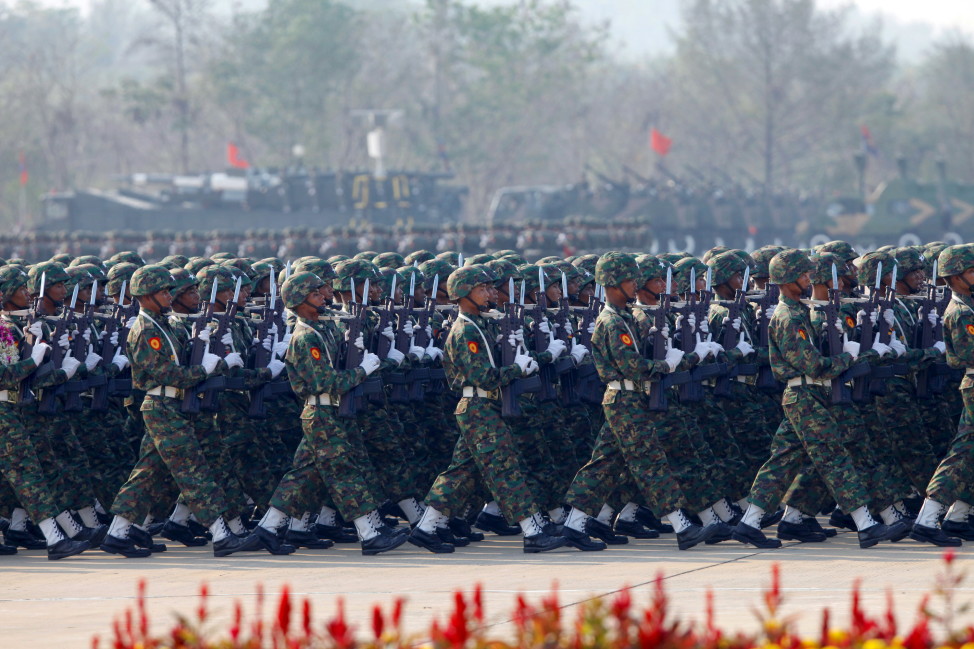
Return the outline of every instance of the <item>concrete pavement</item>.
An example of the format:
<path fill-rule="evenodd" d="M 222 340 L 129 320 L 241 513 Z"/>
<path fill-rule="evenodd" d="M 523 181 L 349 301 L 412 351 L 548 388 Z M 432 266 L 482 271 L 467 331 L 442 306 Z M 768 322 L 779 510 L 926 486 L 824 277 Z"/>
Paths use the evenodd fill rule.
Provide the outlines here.
<path fill-rule="evenodd" d="M 409 545 L 379 557 L 362 557 L 356 545 L 340 545 L 324 551 L 302 550 L 289 557 L 252 554 L 213 559 L 210 548 L 185 548 L 171 544 L 168 552 L 147 559 L 127 560 L 93 550 L 75 558 L 50 563 L 42 551 L 21 551 L 18 556 L 0 557 L 0 646 L 12 648 L 87 648 L 94 633 L 108 640 L 112 619 L 134 604 L 137 579 L 148 580 L 148 609 L 154 631 L 169 629 L 175 611 L 191 616 L 196 609 L 200 583 L 208 583 L 214 628 L 226 629 L 235 598 L 243 603 L 245 612 L 253 611 L 257 583 L 263 584 L 269 600 L 264 611 L 274 610 L 282 584 L 288 584 L 296 596 L 310 598 L 316 621 L 323 622 L 334 614 L 336 597 L 344 597 L 348 619 L 364 635 L 369 633 L 372 605 L 379 602 L 387 609 L 397 594 L 407 598 L 404 618 L 408 632 L 423 633 L 433 616 L 445 617 L 454 590 L 482 583 L 488 622 L 504 635 L 518 591 L 538 600 L 555 582 L 569 616 L 583 600 L 633 586 L 635 603 L 647 602 L 657 573 L 663 573 L 674 611 L 687 618 L 702 619 L 705 590 L 714 590 L 718 624 L 731 630 L 755 629 L 753 611 L 761 606 L 760 592 L 770 583 L 770 565 L 780 562 L 786 614 L 796 614 L 802 633 L 817 634 L 823 606 L 831 606 L 834 625 L 848 621 L 849 596 L 854 578 L 862 578 L 864 607 L 878 614 L 884 610 L 887 587 L 895 594 L 897 616 L 902 625 L 913 621 L 917 604 L 943 566 L 939 549 L 909 541 L 860 550 L 853 533 L 845 532 L 824 544 L 787 544 L 781 550 L 761 551 L 732 542 L 679 552 L 672 535 L 593 553 L 563 550 L 545 555 L 523 555 L 520 539 L 488 536 L 486 541 L 448 555 L 433 555 Z M 959 601 L 974 600 L 973 582 L 961 588 Z M 963 547 L 957 554 L 962 567 L 973 554 Z"/>

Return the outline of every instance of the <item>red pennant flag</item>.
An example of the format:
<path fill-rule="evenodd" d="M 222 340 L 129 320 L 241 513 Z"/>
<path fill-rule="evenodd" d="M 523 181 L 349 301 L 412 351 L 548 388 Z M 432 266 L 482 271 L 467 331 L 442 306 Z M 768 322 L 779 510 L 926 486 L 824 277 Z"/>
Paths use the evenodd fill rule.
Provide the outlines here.
<path fill-rule="evenodd" d="M 672 143 L 671 139 L 664 136 L 654 127 L 651 130 L 650 139 L 650 143 L 652 150 L 662 157 L 667 155 L 670 149 Z"/>
<path fill-rule="evenodd" d="M 19 179 L 20 185 L 23 186 L 27 184 L 29 179 L 29 176 L 26 164 L 26 158 L 24 153 L 20 152 L 18 155 L 19 170 L 20 174 Z"/>
<path fill-rule="evenodd" d="M 227 159 L 230 167 L 244 169 L 248 168 L 250 165 L 246 160 L 241 157 L 239 147 L 233 142 L 229 142 L 227 145 Z"/>

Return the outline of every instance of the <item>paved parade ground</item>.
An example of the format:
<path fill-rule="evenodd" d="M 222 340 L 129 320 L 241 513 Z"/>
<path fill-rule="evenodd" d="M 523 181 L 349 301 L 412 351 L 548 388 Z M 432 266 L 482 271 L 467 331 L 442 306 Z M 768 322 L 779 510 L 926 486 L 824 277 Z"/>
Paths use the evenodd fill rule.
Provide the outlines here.
<path fill-rule="evenodd" d="M 196 610 L 200 582 L 209 584 L 211 613 L 218 629 L 226 629 L 234 599 L 241 599 L 247 612 L 252 610 L 257 583 L 263 583 L 274 608 L 282 585 L 287 583 L 296 595 L 310 597 L 317 623 L 332 617 L 337 596 L 344 596 L 349 620 L 364 635 L 369 633 L 372 603 L 390 604 L 397 594 L 408 598 L 405 614 L 407 631 L 422 633 L 433 615 L 446 616 L 454 590 L 482 582 L 488 622 L 502 634 L 518 591 L 537 601 L 557 581 L 562 603 L 573 616 L 576 604 L 590 597 L 610 593 L 627 584 L 633 586 L 635 603 L 647 602 L 655 575 L 662 570 L 675 612 L 701 620 L 705 591 L 714 590 L 718 624 L 728 629 L 752 629 L 762 589 L 769 584 L 771 563 L 781 562 L 786 614 L 796 614 L 802 633 L 818 634 L 821 608 L 831 605 L 833 626 L 847 622 L 849 595 L 854 578 L 862 578 L 865 609 L 876 614 L 884 610 L 887 588 L 893 588 L 900 625 L 912 623 L 919 600 L 942 569 L 941 550 L 909 541 L 860 550 L 853 533 L 843 532 L 826 544 L 787 544 L 781 550 L 757 550 L 734 543 L 679 552 L 672 535 L 601 552 L 585 553 L 567 549 L 544 555 L 523 555 L 520 538 L 501 538 L 489 534 L 486 541 L 448 555 L 435 556 L 409 545 L 379 557 L 363 557 L 355 544 L 319 551 L 302 550 L 286 558 L 259 554 L 214 559 L 209 548 L 170 547 L 168 552 L 143 560 L 124 560 L 95 551 L 53 564 L 40 551 L 21 551 L 20 555 L 0 558 L 3 574 L 0 590 L 0 646 L 11 648 L 87 648 L 95 632 L 107 639 L 113 618 L 133 603 L 138 578 L 148 579 L 148 611 L 155 631 L 169 629 L 175 611 L 190 615 Z M 962 585 L 959 601 L 974 600 L 973 582 Z M 973 553 L 961 547 L 957 558 L 962 568 Z"/>

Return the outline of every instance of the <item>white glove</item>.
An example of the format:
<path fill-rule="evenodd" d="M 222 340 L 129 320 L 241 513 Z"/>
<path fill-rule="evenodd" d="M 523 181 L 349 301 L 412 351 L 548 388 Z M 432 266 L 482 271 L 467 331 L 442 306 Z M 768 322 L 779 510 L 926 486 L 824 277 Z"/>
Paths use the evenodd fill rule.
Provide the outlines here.
<path fill-rule="evenodd" d="M 425 328 L 425 332 L 428 338 L 432 339 L 433 337 L 433 331 L 432 326 L 428 324 Z"/>
<path fill-rule="evenodd" d="M 405 358 L 404 354 L 394 347 L 390 347 L 389 351 L 386 358 L 395 362 L 397 366 L 401 365 Z"/>
<path fill-rule="evenodd" d="M 877 340 L 875 340 L 871 349 L 877 352 L 880 356 L 884 356 L 891 352 L 890 346 L 882 343 Z"/>
<path fill-rule="evenodd" d="M 571 351 L 570 353 L 576 365 L 580 364 L 581 362 L 588 353 L 588 349 L 583 345 L 577 343 L 573 341 Z"/>
<path fill-rule="evenodd" d="M 700 332 L 705 334 L 709 333 L 709 325 L 708 320 L 704 319 L 700 321 L 699 330 Z"/>
<path fill-rule="evenodd" d="M 365 371 L 366 375 L 369 375 L 379 368 L 381 363 L 377 355 L 368 352 L 365 353 L 359 366 Z"/>
<path fill-rule="evenodd" d="M 204 327 L 200 332 L 198 337 L 202 342 L 207 343 L 210 341 L 211 333 L 210 329 Z"/>
<path fill-rule="evenodd" d="M 278 330 L 278 328 L 276 322 L 271 324 L 267 331 L 269 335 L 273 336 L 273 335 L 277 334 Z"/>
<path fill-rule="evenodd" d="M 852 355 L 853 359 L 857 359 L 860 351 L 860 343 L 853 341 L 848 341 L 843 344 L 842 350 L 844 353 L 848 353 Z"/>
<path fill-rule="evenodd" d="M 514 359 L 514 363 L 519 367 L 523 376 L 527 376 L 530 374 L 529 370 L 529 366 L 532 362 L 532 358 L 526 354 L 517 354 Z"/>
<path fill-rule="evenodd" d="M 503 333 L 498 333 L 496 337 L 495 338 L 495 343 L 500 344 L 501 342 L 504 338 Z M 514 341 L 514 337 L 512 333 L 508 338 L 509 341 L 512 346 L 513 346 L 514 343 L 510 341 Z"/>
<path fill-rule="evenodd" d="M 551 328 L 547 318 L 543 318 L 538 325 L 540 331 L 546 334 L 551 334 Z"/>
<path fill-rule="evenodd" d="M 243 361 L 241 355 L 235 352 L 225 355 L 224 360 L 230 368 L 239 367 L 243 367 Z"/>
<path fill-rule="evenodd" d="M 896 353 L 897 357 L 902 356 L 906 351 L 906 347 L 903 343 L 896 339 L 892 339 L 889 347 Z"/>
<path fill-rule="evenodd" d="M 71 379 L 81 364 L 81 362 L 70 356 L 65 356 L 62 361 L 61 369 L 65 371 L 68 379 Z"/>
<path fill-rule="evenodd" d="M 43 335 L 43 323 L 41 320 L 37 320 L 28 327 L 27 332 L 31 334 L 35 340 L 39 338 Z"/>
<path fill-rule="evenodd" d="M 524 333 L 523 328 L 518 327 L 513 333 L 516 344 L 524 344 Z"/>
<path fill-rule="evenodd" d="M 696 330 L 696 317 L 694 313 L 690 313 L 687 317 L 687 322 L 691 330 Z"/>
<path fill-rule="evenodd" d="M 548 348 L 545 350 L 552 355 L 552 361 L 557 360 L 566 350 L 566 345 L 563 341 L 559 340 L 554 340 L 550 342 Z"/>
<path fill-rule="evenodd" d="M 207 375 L 212 374 L 215 370 L 219 362 L 220 358 L 216 355 L 209 353 L 205 353 L 201 362 L 201 365 L 205 368 Z"/>
<path fill-rule="evenodd" d="M 33 347 L 31 353 L 31 358 L 35 363 L 35 365 L 39 366 L 47 352 L 51 347 L 46 343 L 38 341 Z"/>
<path fill-rule="evenodd" d="M 119 336 L 118 331 L 114 331 L 110 337 L 109 342 L 112 347 L 118 347 Z"/>
<path fill-rule="evenodd" d="M 888 326 L 892 327 L 895 322 L 895 315 L 893 309 L 885 309 L 883 312 L 883 316 L 885 321 Z"/>
<path fill-rule="evenodd" d="M 409 350 L 408 355 L 415 360 L 420 361 L 424 358 L 426 349 L 417 345 L 411 345 Z"/>
<path fill-rule="evenodd" d="M 697 342 L 692 352 L 698 355 L 700 361 L 702 361 L 709 355 L 713 352 L 712 345 L 709 343 L 701 341 L 702 342 Z"/>
<path fill-rule="evenodd" d="M 127 321 L 125 327 L 127 329 L 131 329 L 134 325 L 136 323 L 137 317 L 135 316 L 131 316 Z"/>
<path fill-rule="evenodd" d="M 716 359 L 718 354 L 724 351 L 724 347 L 715 341 L 711 341 L 706 343 L 711 347 L 711 355 Z"/>
<path fill-rule="evenodd" d="M 395 334 L 392 325 L 388 324 L 380 333 L 382 336 L 386 337 L 389 341 L 393 341 L 395 338 Z"/>
<path fill-rule="evenodd" d="M 274 344 L 273 349 L 273 355 L 282 358 L 286 354 L 289 344 L 283 341 L 281 341 Z"/>
<path fill-rule="evenodd" d="M 120 350 L 116 350 L 116 352 L 113 358 L 112 363 L 117 367 L 120 372 L 124 370 L 130 364 L 126 356 L 122 354 Z"/>
<path fill-rule="evenodd" d="M 87 370 L 90 371 L 95 368 L 102 359 L 102 357 L 94 352 L 87 353 L 84 363 Z"/>
<path fill-rule="evenodd" d="M 84 339 L 86 343 L 90 343 L 91 337 L 91 329 L 86 327 L 84 331 L 81 334 Z"/>
<path fill-rule="evenodd" d="M 271 371 L 272 379 L 277 377 L 285 367 L 285 363 L 277 359 L 273 359 L 268 363 L 267 368 Z"/>
<path fill-rule="evenodd" d="M 666 354 L 665 361 L 669 368 L 669 372 L 673 372 L 679 364 L 684 355 L 684 351 L 677 349 L 669 349 Z"/>
<path fill-rule="evenodd" d="M 732 322 L 728 317 L 724 317 L 721 323 L 725 326 L 729 324 L 734 330 L 739 332 L 741 328 L 741 317 L 736 317 Z"/>
<path fill-rule="evenodd" d="M 927 315 L 927 317 L 932 326 L 937 326 L 939 318 L 939 314 L 935 311 L 931 310 Z"/>
<path fill-rule="evenodd" d="M 228 331 L 221 337 L 220 342 L 225 346 L 232 346 L 233 340 L 232 333 Z"/>
<path fill-rule="evenodd" d="M 527 369 L 527 375 L 533 374 L 539 371 L 539 366 L 537 362 L 532 358 L 528 364 Z"/>
<path fill-rule="evenodd" d="M 272 336 L 269 335 L 263 339 L 260 343 L 266 351 L 271 351 L 273 346 L 273 341 Z"/>
<path fill-rule="evenodd" d="M 759 321 L 763 318 L 764 311 L 761 307 L 756 307 L 754 311 L 755 317 L 755 319 Z"/>
<path fill-rule="evenodd" d="M 863 309 L 857 312 L 857 322 L 859 325 L 863 325 L 866 317 L 866 313 Z M 873 310 L 869 315 L 870 321 L 873 326 L 878 322 L 878 317 L 879 315 L 877 311 Z"/>
<path fill-rule="evenodd" d="M 292 337 L 292 333 L 290 332 L 286 332 L 283 337 L 282 336 L 281 342 L 288 345 Z"/>
<path fill-rule="evenodd" d="M 63 349 L 67 349 L 69 346 L 69 337 L 67 333 L 63 333 L 56 343 Z"/>
<path fill-rule="evenodd" d="M 430 342 L 424 351 L 426 356 L 428 356 L 433 360 L 443 357 L 443 350 L 435 346 L 431 340 Z"/>
<path fill-rule="evenodd" d="M 945 344 L 943 341 L 938 341 L 933 344 L 933 348 L 935 348 L 939 353 L 944 354 L 945 354 L 946 349 Z"/>
<path fill-rule="evenodd" d="M 566 332 L 569 336 L 573 335 L 573 328 L 570 322 L 566 320 L 565 327 Z"/>
<path fill-rule="evenodd" d="M 752 353 L 754 350 L 753 346 L 745 340 L 741 339 L 735 347 L 739 350 L 746 356 Z"/>
<path fill-rule="evenodd" d="M 590 324 L 588 328 L 587 332 L 590 336 L 594 334 L 595 326 L 595 321 L 593 320 Z"/>

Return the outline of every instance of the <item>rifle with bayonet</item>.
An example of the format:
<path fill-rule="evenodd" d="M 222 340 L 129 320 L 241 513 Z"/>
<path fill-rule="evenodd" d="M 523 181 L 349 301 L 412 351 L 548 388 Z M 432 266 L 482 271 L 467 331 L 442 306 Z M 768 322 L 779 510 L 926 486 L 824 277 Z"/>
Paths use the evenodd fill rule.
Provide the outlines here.
<path fill-rule="evenodd" d="M 866 351 L 872 348 L 879 335 L 872 321 L 872 314 L 876 312 L 877 324 L 882 315 L 883 306 L 885 301 L 881 285 L 882 271 L 882 261 L 877 263 L 877 272 L 874 289 L 869 297 L 862 305 L 863 316 L 860 328 L 860 351 Z M 880 366 L 872 366 L 868 374 L 855 380 L 852 392 L 853 401 L 860 402 L 868 401 L 873 396 L 873 378 L 885 378 L 892 375 L 890 367 L 885 369 Z"/>
<path fill-rule="evenodd" d="M 838 280 L 837 267 L 833 263 L 832 268 L 832 287 L 828 291 L 829 300 L 825 305 L 817 306 L 816 310 L 821 311 L 824 317 L 827 349 L 826 356 L 834 356 L 842 353 L 844 343 L 847 339 L 847 335 L 836 327 L 836 323 L 842 323 L 841 302 L 842 298 Z M 852 392 L 847 385 L 849 381 L 868 375 L 872 371 L 869 363 L 861 360 L 846 370 L 839 376 L 831 379 L 831 402 L 836 405 L 851 403 L 853 399 Z"/>
<path fill-rule="evenodd" d="M 562 340 L 565 345 L 565 353 L 555 362 L 555 374 L 558 378 L 561 405 L 568 406 L 579 402 L 579 397 L 576 387 L 576 366 L 571 354 L 573 342 L 573 334 L 568 333 L 571 327 L 571 319 L 566 274 L 561 272 L 561 297 L 558 301 L 558 309 L 554 315 L 555 335 L 556 339 Z"/>
<path fill-rule="evenodd" d="M 239 296 L 242 281 L 242 277 L 237 277 L 235 288 L 232 301 L 226 305 L 224 311 L 214 316 L 217 324 L 215 331 L 211 334 L 209 342 L 209 352 L 221 358 L 225 358 L 228 353 L 227 349 L 222 340 L 225 336 L 229 332 L 237 312 Z M 220 376 L 217 381 L 206 381 L 200 388 L 201 397 L 200 404 L 200 409 L 207 412 L 215 412 L 219 410 L 219 394 L 226 389 L 231 389 L 231 378 Z M 242 388 L 242 382 L 238 382 L 234 389 Z M 218 283 L 218 278 L 214 277 L 214 286 Z"/>
<path fill-rule="evenodd" d="M 252 360 L 252 369 L 266 368 L 273 358 L 274 343 L 277 342 L 277 335 L 271 336 L 270 331 L 277 323 L 277 290 L 275 278 L 271 273 L 270 280 L 270 293 L 263 308 L 263 317 L 256 329 L 257 342 L 250 356 Z M 250 404 L 248 410 L 248 416 L 253 418 L 262 419 L 268 417 L 265 402 L 273 399 L 280 395 L 292 392 L 289 382 L 285 376 L 279 377 L 250 390 Z M 266 349 L 263 343 L 268 337 L 272 337 L 270 350 Z M 282 331 L 279 326 L 276 331 Z"/>
<path fill-rule="evenodd" d="M 76 412 L 83 410 L 83 404 L 81 396 L 87 390 L 107 383 L 107 377 L 103 374 L 89 372 L 85 379 L 74 377 L 64 385 L 65 399 L 64 408 L 65 412 Z M 84 362 L 88 354 L 89 343 L 83 335 L 85 331 L 90 331 L 94 316 L 97 290 L 97 280 L 93 284 L 90 298 L 80 318 L 76 318 L 76 329 L 71 348 L 73 357 Z"/>
<path fill-rule="evenodd" d="M 746 292 L 750 277 L 750 267 L 746 267 L 744 272 L 742 288 L 737 290 L 734 301 L 720 303 L 727 308 L 727 323 L 724 327 L 721 339 L 721 345 L 725 350 L 729 350 L 736 346 L 739 341 L 744 339 L 747 324 L 743 315 L 744 311 L 747 307 Z M 731 381 L 740 376 L 752 376 L 757 374 L 757 365 L 753 363 L 739 363 L 727 364 L 726 369 L 715 381 L 714 396 L 731 397 Z M 736 331 L 732 325 L 738 317 L 741 321 L 741 332 Z"/>
<path fill-rule="evenodd" d="M 779 295 L 779 289 L 777 285 L 768 283 L 763 294 L 753 301 L 761 315 L 757 323 L 757 331 L 758 335 L 756 349 L 768 349 L 770 342 L 769 328 L 772 312 L 778 303 Z M 782 386 L 775 378 L 770 364 L 759 365 L 755 386 L 760 390 L 766 392 L 777 392 Z"/>
<path fill-rule="evenodd" d="M 360 334 L 364 336 L 366 312 L 366 304 L 370 283 L 367 278 L 364 283 L 362 302 L 359 302 L 356 295 L 354 278 L 351 278 L 351 302 L 348 307 L 352 317 L 347 320 L 346 340 L 342 346 L 342 352 L 339 356 L 341 365 L 338 369 L 352 370 L 359 367 L 364 357 L 364 349 L 360 349 L 354 344 Z M 363 382 L 341 397 L 337 415 L 344 418 L 354 418 L 364 406 L 364 397 L 376 390 L 382 391 L 382 381 L 376 372 Z"/>
<path fill-rule="evenodd" d="M 542 331 L 541 326 L 547 315 L 547 301 L 544 268 L 538 267 L 539 285 L 536 294 L 535 306 L 528 310 L 533 319 L 532 328 L 533 350 L 539 355 L 544 353 L 553 339 L 553 334 Z M 552 363 L 540 365 L 539 370 L 542 386 L 538 397 L 540 401 L 550 401 L 557 398 L 557 393 L 554 384 L 555 367 Z"/>
<path fill-rule="evenodd" d="M 577 368 L 576 378 L 576 390 L 581 400 L 588 403 L 601 404 L 604 392 L 604 386 L 599 378 L 594 362 L 585 362 Z M 602 287 L 596 285 L 595 293 L 590 297 L 588 306 L 583 309 L 576 334 L 580 343 L 591 351 L 592 347 L 592 336 L 589 331 L 598 316 L 602 306 L 601 295 Z"/>
<path fill-rule="evenodd" d="M 75 319 L 75 307 L 79 290 L 79 285 L 75 284 L 69 307 L 63 312 L 53 328 L 52 335 L 51 361 L 55 368 L 60 368 L 65 355 L 64 349 L 57 343 L 69 330 Z M 38 413 L 48 415 L 55 414 L 61 410 L 61 404 L 57 397 L 64 393 L 65 384 L 44 388 L 38 408 Z"/>
<path fill-rule="evenodd" d="M 672 300 L 672 267 L 668 267 L 667 271 L 665 292 L 660 296 L 659 303 L 653 312 L 653 327 L 655 331 L 652 335 L 652 339 L 644 345 L 645 352 L 651 360 L 665 362 L 667 352 L 670 347 L 670 340 L 663 335 L 663 331 L 669 327 L 669 316 Z M 656 412 L 668 411 L 668 392 L 670 387 L 686 385 L 691 379 L 691 371 L 686 371 L 668 373 L 651 389 L 649 399 L 649 410 Z"/>
<path fill-rule="evenodd" d="M 504 315 L 500 321 L 501 340 L 500 345 L 500 363 L 502 367 L 514 364 L 514 359 L 518 352 L 527 353 L 522 344 L 517 342 L 511 343 L 511 339 L 516 337 L 516 332 L 524 325 L 518 314 L 518 306 L 514 299 L 514 279 L 509 277 L 509 299 L 504 308 Z M 501 395 L 502 417 L 507 418 L 520 417 L 522 413 L 519 401 L 519 395 L 526 393 L 533 393 L 541 391 L 541 379 L 536 373 L 530 376 L 516 379 L 507 385 L 501 388 Z"/>
<path fill-rule="evenodd" d="M 932 324 L 929 317 L 930 313 L 939 313 L 939 298 L 937 284 L 938 259 L 934 259 L 932 279 L 928 285 L 925 295 L 921 298 L 918 313 L 920 325 L 917 335 L 916 346 L 921 349 L 927 349 L 931 347 L 937 342 L 943 340 L 943 329 L 942 320 L 938 317 L 936 326 Z M 941 394 L 945 391 L 946 380 L 951 370 L 944 360 L 937 360 L 926 365 L 917 373 L 916 393 L 918 398 L 925 398 L 932 394 Z"/>
<path fill-rule="evenodd" d="M 202 313 L 195 318 L 186 365 L 191 366 L 201 365 L 209 344 L 200 337 L 202 332 L 206 328 L 214 313 L 218 281 L 214 278 L 209 301 L 204 308 Z M 201 404 L 200 393 L 207 389 L 225 385 L 223 376 L 209 376 L 198 385 L 190 389 L 185 390 L 181 408 L 182 412 L 192 414 L 200 412 Z"/>
<path fill-rule="evenodd" d="M 111 313 L 107 316 L 94 316 L 104 322 L 101 344 L 98 352 L 101 357 L 98 366 L 106 370 L 114 358 L 116 353 L 123 343 L 121 329 L 128 320 L 128 311 L 123 304 L 127 285 L 127 281 L 123 281 L 118 303 L 113 306 Z M 104 383 L 93 386 L 91 410 L 97 412 L 102 412 L 108 410 L 108 398 L 113 395 L 117 377 L 113 377 Z M 97 281 L 93 288 L 93 298 L 97 292 Z M 115 345 L 112 341 L 113 337 L 117 341 Z"/>
<path fill-rule="evenodd" d="M 29 328 L 39 319 L 40 304 L 43 299 L 46 288 L 46 273 L 42 273 L 39 295 L 34 301 L 28 313 L 27 322 L 23 329 L 24 335 L 24 340 L 20 347 L 20 360 L 25 360 L 31 357 L 33 346 L 37 342 L 32 335 L 28 333 Z M 54 368 L 49 361 L 43 363 L 20 382 L 18 393 L 18 405 L 22 407 L 31 405 L 37 400 L 32 390 L 32 385 L 42 367 L 46 367 L 46 374 Z"/>
<path fill-rule="evenodd" d="M 442 343 L 439 339 L 431 338 L 426 331 L 429 325 L 432 314 L 436 312 L 436 296 L 438 291 L 439 279 L 438 275 L 432 279 L 432 288 L 425 301 L 423 308 L 418 312 L 417 323 L 414 332 L 414 342 L 417 346 L 425 348 L 432 342 L 438 347 L 442 347 Z M 440 359 L 436 359 L 429 367 L 425 368 L 426 372 L 418 375 L 421 381 L 413 381 L 410 396 L 411 400 L 421 400 L 419 390 L 433 394 L 442 394 L 446 389 L 446 374 Z M 449 331 L 449 327 L 445 325 L 440 330 L 445 333 Z"/>

